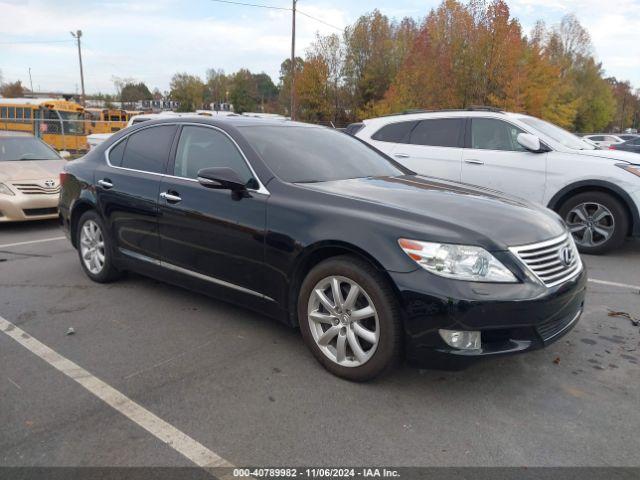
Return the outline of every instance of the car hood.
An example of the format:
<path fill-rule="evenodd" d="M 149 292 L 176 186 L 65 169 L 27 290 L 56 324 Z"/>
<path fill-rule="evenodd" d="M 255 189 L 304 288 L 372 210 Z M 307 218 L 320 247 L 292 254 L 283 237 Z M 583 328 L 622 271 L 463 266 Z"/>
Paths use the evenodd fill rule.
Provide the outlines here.
<path fill-rule="evenodd" d="M 363 205 L 356 207 L 375 215 L 376 220 L 394 224 L 399 232 L 421 235 L 418 239 L 480 245 L 492 250 L 504 250 L 510 246 L 528 244 L 550 239 L 566 233 L 566 229 L 560 218 L 549 209 L 484 188 L 422 176 L 407 175 L 396 177 L 383 177 L 351 179 L 307 184 L 303 186 L 322 192 L 364 201 L 370 205 L 368 209 Z"/>
<path fill-rule="evenodd" d="M 631 163 L 640 164 L 640 158 L 637 153 L 615 150 L 606 150 L 579 150 L 574 152 L 575 154 L 612 160 L 625 161 Z"/>
<path fill-rule="evenodd" d="M 67 161 L 62 160 L 39 160 L 17 161 L 4 161 L 0 162 L 0 182 L 30 180 L 46 180 L 51 179 L 58 183 L 58 176 L 62 171 Z"/>

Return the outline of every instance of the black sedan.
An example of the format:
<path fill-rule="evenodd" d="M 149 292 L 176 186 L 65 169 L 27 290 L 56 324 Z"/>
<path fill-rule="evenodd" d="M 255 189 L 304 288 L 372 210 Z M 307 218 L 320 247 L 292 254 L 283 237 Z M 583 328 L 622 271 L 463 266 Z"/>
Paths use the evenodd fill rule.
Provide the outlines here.
<path fill-rule="evenodd" d="M 609 149 L 613 150 L 630 151 L 628 152 L 640 153 L 640 136 L 638 136 L 633 138 L 622 143 L 609 145 Z"/>
<path fill-rule="evenodd" d="M 403 356 L 426 365 L 443 366 L 442 359 L 457 367 L 471 360 L 539 348 L 561 337 L 575 325 L 583 309 L 586 273 L 572 239 L 561 219 L 550 210 L 480 188 L 416 175 L 360 140 L 320 126 L 244 118 L 221 120 L 182 117 L 149 122 L 123 130 L 80 159 L 68 164 L 62 177 L 61 220 L 87 275 L 96 282 L 114 281 L 123 271 L 131 270 L 251 308 L 300 329 L 305 342 L 322 365 L 334 374 L 353 380 L 367 380 L 390 368 Z"/>

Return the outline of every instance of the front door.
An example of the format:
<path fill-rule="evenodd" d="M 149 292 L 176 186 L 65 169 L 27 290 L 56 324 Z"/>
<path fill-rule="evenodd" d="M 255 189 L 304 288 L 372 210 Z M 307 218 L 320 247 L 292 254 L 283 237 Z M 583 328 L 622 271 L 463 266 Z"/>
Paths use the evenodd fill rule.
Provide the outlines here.
<path fill-rule="evenodd" d="M 473 118 L 471 122 L 470 143 L 463 151 L 462 173 L 461 178 L 462 182 L 481 186 L 500 191 L 532 201 L 542 203 L 544 199 L 546 180 L 546 171 L 547 153 L 532 153 L 523 148 L 517 141 L 517 134 L 525 132 L 512 124 L 501 120 L 490 118 Z"/>
<path fill-rule="evenodd" d="M 169 175 L 162 180 L 160 191 L 160 230 L 162 260 L 167 267 L 212 283 L 232 288 L 251 294 L 262 294 L 264 289 L 264 240 L 267 195 L 250 190 L 248 196 L 239 196 L 228 190 L 218 190 L 202 186 L 196 179 L 199 170 L 212 167 L 230 167 L 245 181 L 249 182 L 254 176 L 238 147 L 226 133 L 216 128 L 188 125 L 182 127 L 174 160 L 169 168 Z"/>

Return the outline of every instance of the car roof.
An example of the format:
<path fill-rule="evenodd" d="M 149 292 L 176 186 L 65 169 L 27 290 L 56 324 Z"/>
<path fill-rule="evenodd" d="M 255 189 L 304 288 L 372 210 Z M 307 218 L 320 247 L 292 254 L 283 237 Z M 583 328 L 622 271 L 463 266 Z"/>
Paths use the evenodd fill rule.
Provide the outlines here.
<path fill-rule="evenodd" d="M 8 131 L 0 131 L 0 137 L 30 137 L 34 138 L 34 135 L 31 134 L 26 132 Z"/>
<path fill-rule="evenodd" d="M 235 127 L 258 126 L 291 127 L 328 128 L 323 126 L 287 120 L 268 118 L 249 117 L 239 116 L 227 116 L 219 118 L 199 115 L 192 115 L 188 116 L 175 116 L 177 117 L 168 116 L 162 117 L 135 125 L 156 125 L 166 123 L 194 123 L 207 124 L 215 126 L 231 125 Z"/>
<path fill-rule="evenodd" d="M 375 123 L 386 124 L 401 121 L 413 121 L 432 118 L 476 117 L 499 118 L 517 118 L 526 117 L 527 114 L 502 111 L 495 109 L 477 109 L 472 108 L 468 109 L 451 110 L 415 111 L 411 110 L 395 114 L 363 120 L 364 125 Z"/>

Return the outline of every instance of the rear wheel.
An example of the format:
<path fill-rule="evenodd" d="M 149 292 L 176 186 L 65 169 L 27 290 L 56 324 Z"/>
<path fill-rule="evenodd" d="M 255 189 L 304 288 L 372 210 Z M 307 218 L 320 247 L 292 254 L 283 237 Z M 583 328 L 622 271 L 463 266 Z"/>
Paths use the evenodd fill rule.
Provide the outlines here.
<path fill-rule="evenodd" d="M 350 380 L 361 381 L 372 379 L 392 367 L 399 359 L 401 347 L 401 328 L 399 314 L 394 294 L 386 279 L 375 268 L 357 257 L 341 256 L 324 261 L 311 270 L 303 282 L 298 299 L 298 318 L 304 341 L 322 365 L 333 374 Z"/>
<path fill-rule="evenodd" d="M 121 273 L 113 266 L 110 241 L 106 234 L 106 230 L 102 221 L 95 211 L 90 210 L 84 213 L 78 221 L 77 232 L 78 251 L 81 265 L 84 271 L 91 280 L 101 283 L 106 283 L 114 280 L 118 278 Z"/>
<path fill-rule="evenodd" d="M 594 191 L 581 193 L 572 197 L 563 204 L 559 212 L 572 234 L 580 252 L 588 254 L 601 254 L 618 247 L 622 244 L 627 234 L 629 226 L 629 220 L 623 205 L 615 197 L 603 192 Z"/>

